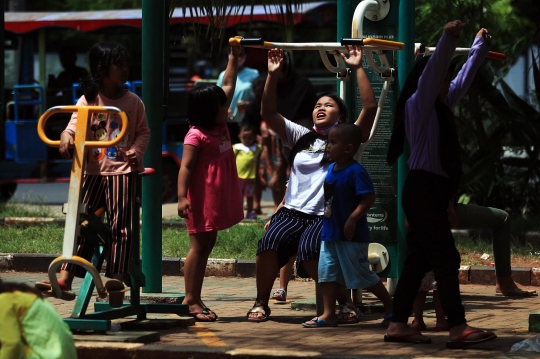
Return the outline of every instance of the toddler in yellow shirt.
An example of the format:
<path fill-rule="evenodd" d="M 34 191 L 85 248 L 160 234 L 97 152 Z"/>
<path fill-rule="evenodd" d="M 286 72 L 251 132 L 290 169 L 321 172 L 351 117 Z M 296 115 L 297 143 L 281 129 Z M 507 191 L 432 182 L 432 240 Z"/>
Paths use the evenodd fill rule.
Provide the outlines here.
<path fill-rule="evenodd" d="M 256 132 L 252 125 L 248 123 L 242 123 L 240 129 L 239 137 L 240 143 L 233 145 L 241 191 L 243 197 L 247 205 L 247 211 L 246 218 L 253 219 L 257 217 L 253 210 L 253 199 L 258 159 L 262 151 L 262 147 L 257 141 Z"/>
<path fill-rule="evenodd" d="M 41 293 L 36 289 L 25 284 L 12 282 L 4 282 L 0 279 L 0 317 L 2 322 L 0 326 L 0 359 L 25 358 L 69 359 L 78 358 L 72 334 L 68 326 L 61 318 L 52 304 L 47 300 L 42 298 Z"/>

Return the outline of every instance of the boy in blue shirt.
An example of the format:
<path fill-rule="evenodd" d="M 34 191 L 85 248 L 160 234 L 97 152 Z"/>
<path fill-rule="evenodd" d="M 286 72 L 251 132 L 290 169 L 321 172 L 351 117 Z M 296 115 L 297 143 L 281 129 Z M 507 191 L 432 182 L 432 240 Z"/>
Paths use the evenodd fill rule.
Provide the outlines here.
<path fill-rule="evenodd" d="M 391 300 L 385 288 L 377 274 L 371 270 L 368 260 L 368 248 L 370 240 L 369 231 L 367 224 L 366 214 L 375 201 L 375 193 L 373 185 L 366 170 L 353 158 L 361 143 L 362 136 L 361 129 L 353 124 L 344 123 L 334 126 L 328 136 L 325 160 L 336 161 L 329 166 L 324 185 L 324 194 L 325 206 L 321 239 L 321 246 L 318 270 L 319 280 L 324 306 L 324 311 L 322 315 L 302 324 L 305 328 L 330 327 L 337 326 L 337 318 L 335 313 L 336 293 L 340 285 L 350 288 L 369 288 L 377 296 L 382 298 L 385 291 L 388 300 L 387 306 L 391 306 Z"/>

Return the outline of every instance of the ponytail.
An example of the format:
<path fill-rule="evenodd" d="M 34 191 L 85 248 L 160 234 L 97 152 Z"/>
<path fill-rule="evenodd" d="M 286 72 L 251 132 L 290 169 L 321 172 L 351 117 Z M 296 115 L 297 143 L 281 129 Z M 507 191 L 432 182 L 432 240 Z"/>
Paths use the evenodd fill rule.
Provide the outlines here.
<path fill-rule="evenodd" d="M 93 75 L 89 75 L 84 79 L 82 81 L 81 86 L 83 91 L 83 95 L 84 95 L 88 104 L 89 104 L 95 101 L 98 93 L 99 85 L 100 78 L 95 79 L 91 76 Z"/>
<path fill-rule="evenodd" d="M 292 148 L 288 158 L 288 161 L 291 166 L 293 165 L 294 159 L 297 154 L 302 151 L 309 148 L 310 144 L 311 146 L 319 136 L 319 134 L 314 131 L 310 131 L 299 138 Z"/>

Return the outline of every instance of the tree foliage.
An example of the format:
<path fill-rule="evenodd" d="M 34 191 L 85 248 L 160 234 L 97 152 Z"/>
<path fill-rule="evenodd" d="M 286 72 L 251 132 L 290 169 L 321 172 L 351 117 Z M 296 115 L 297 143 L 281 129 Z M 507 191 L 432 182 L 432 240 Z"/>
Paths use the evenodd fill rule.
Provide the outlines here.
<path fill-rule="evenodd" d="M 507 62 L 486 60 L 467 94 L 462 100 L 456 110 L 465 173 L 461 185 L 462 200 L 506 209 L 512 211 L 540 211 L 538 195 L 540 188 L 540 170 L 538 164 L 540 145 L 540 113 L 535 105 L 538 101 L 537 92 L 533 101 L 527 101 L 517 96 L 502 79 L 508 67 L 515 63 L 520 56 L 532 50 L 531 45 L 538 44 L 538 31 L 540 23 L 539 6 L 529 1 L 495 0 L 452 0 L 438 1 L 416 0 L 416 39 L 430 46 L 435 46 L 446 22 L 456 19 L 464 21 L 468 26 L 461 36 L 460 46 L 469 47 L 478 29 L 487 28 L 493 36 L 491 47 L 493 51 L 507 53 Z M 536 90 L 540 87 L 539 57 L 536 51 L 532 65 Z M 467 57 L 461 56 L 457 61 L 462 64 Z"/>
<path fill-rule="evenodd" d="M 456 19 L 464 21 L 467 26 L 461 37 L 460 46 L 469 47 L 475 34 L 483 26 L 493 35 L 492 50 L 505 53 L 508 57 L 506 62 L 486 60 L 470 89 L 456 110 L 465 173 L 460 191 L 466 199 L 478 204 L 495 206 L 513 211 L 540 211 L 540 170 L 538 164 L 540 145 L 540 113 L 538 107 L 540 100 L 539 91 L 532 92 L 526 100 L 516 95 L 502 79 L 510 66 L 528 51 L 535 51 L 531 65 L 534 75 L 535 88 L 539 89 L 540 79 L 538 47 L 540 43 L 540 3 L 536 0 L 416 0 L 415 17 L 415 40 L 434 47 L 446 22 Z M 264 1 L 246 0 L 169 0 L 171 15 L 175 8 L 181 8 L 188 13 L 204 12 L 209 15 L 210 27 L 191 24 L 184 25 L 182 37 L 192 36 L 192 46 L 199 46 L 200 41 L 223 44 L 224 24 L 227 17 L 234 16 L 239 12 L 249 12 L 252 5 L 264 3 L 268 12 L 281 14 L 283 20 L 280 26 L 282 41 L 291 41 L 293 25 L 291 14 L 301 4 L 310 0 L 268 0 Z M 42 0 L 26 2 L 28 11 L 65 11 L 140 8 L 143 0 Z M 520 156 L 505 156 L 505 148 L 513 148 Z M 465 55 L 457 59 L 458 64 L 465 62 Z"/>

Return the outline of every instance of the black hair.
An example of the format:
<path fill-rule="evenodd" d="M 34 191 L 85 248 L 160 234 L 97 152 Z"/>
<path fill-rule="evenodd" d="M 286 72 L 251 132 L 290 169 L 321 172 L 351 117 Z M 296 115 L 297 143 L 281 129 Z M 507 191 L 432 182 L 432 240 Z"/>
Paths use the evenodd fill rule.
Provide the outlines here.
<path fill-rule="evenodd" d="M 5 282 L 0 279 L 0 293 L 11 292 L 17 291 L 35 294 L 38 298 L 42 298 L 42 294 L 39 290 L 24 283 L 14 282 Z"/>
<path fill-rule="evenodd" d="M 292 148 L 288 158 L 289 164 L 292 165 L 295 157 L 301 151 L 306 149 L 315 142 L 316 139 L 319 138 L 319 134 L 315 131 L 311 131 L 300 137 L 297 141 Z M 323 97 L 329 97 L 335 101 L 338 106 L 339 112 L 342 117 L 340 118 L 340 122 L 346 122 L 348 118 L 348 109 L 346 104 L 343 99 L 334 93 L 324 92 L 317 96 L 316 101 Z M 324 156 L 321 162 L 321 166 L 327 162 Z"/>
<path fill-rule="evenodd" d="M 405 106 L 410 97 L 418 90 L 418 82 L 431 56 L 429 56 L 424 56 L 414 64 L 406 80 L 396 105 L 395 112 L 393 130 L 393 134 L 390 141 L 387 157 L 387 163 L 390 165 L 394 164 L 403 151 L 405 136 Z M 456 68 L 456 63 L 452 61 L 447 72 L 451 76 Z"/>
<path fill-rule="evenodd" d="M 294 74 L 294 69 L 291 57 L 287 51 L 283 51 L 283 64 L 281 70 L 281 71 L 285 76 L 284 81 L 288 81 L 292 79 Z"/>
<path fill-rule="evenodd" d="M 251 123 L 250 122 L 242 121 L 240 124 L 239 129 L 240 127 L 240 132 L 245 131 L 252 131 L 255 135 L 256 131 L 255 126 Z"/>
<path fill-rule="evenodd" d="M 88 59 L 90 70 L 90 74 L 82 83 L 82 89 L 88 103 L 95 102 L 102 79 L 102 77 L 107 75 L 111 65 L 120 65 L 125 61 L 129 61 L 129 54 L 126 48 L 121 44 L 113 42 L 103 42 L 93 46 L 88 55 Z M 98 74 L 98 66 L 101 66 L 101 70 Z"/>
<path fill-rule="evenodd" d="M 347 143 L 345 145 L 352 144 L 354 148 L 353 155 L 356 153 L 362 142 L 362 131 L 359 126 L 351 123 L 340 123 L 332 128 L 330 132 L 335 131 L 339 131 L 339 136 Z M 332 161 L 328 157 L 326 149 L 323 157 L 320 162 L 321 167 L 322 166 Z"/>
<path fill-rule="evenodd" d="M 188 106 L 187 113 L 189 124 L 208 130 L 214 128 L 216 125 L 216 120 L 220 107 L 226 105 L 227 101 L 226 95 L 222 88 L 214 85 L 209 85 L 205 86 L 197 86 L 189 93 L 188 100 Z"/>
<path fill-rule="evenodd" d="M 356 152 L 360 146 L 362 142 L 362 131 L 360 127 L 354 124 L 350 123 L 340 123 L 330 131 L 338 131 L 339 135 L 347 145 L 352 144 Z"/>
<path fill-rule="evenodd" d="M 75 49 L 69 46 L 63 46 L 58 52 L 60 58 L 64 58 L 68 57 L 71 61 L 70 62 L 76 63 L 75 62 L 77 59 L 77 55 Z"/>
<path fill-rule="evenodd" d="M 330 97 L 338 106 L 339 112 L 341 117 L 340 122 L 345 124 L 348 120 L 348 108 L 344 100 L 336 94 L 331 92 L 323 92 L 316 97 L 316 99 L 315 103 L 320 99 L 323 97 Z"/>

